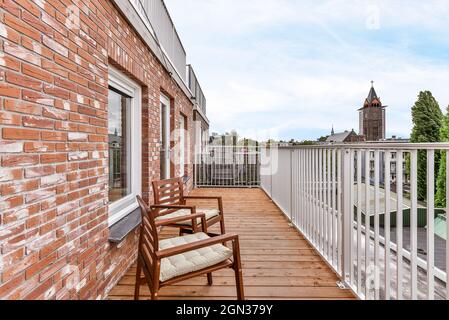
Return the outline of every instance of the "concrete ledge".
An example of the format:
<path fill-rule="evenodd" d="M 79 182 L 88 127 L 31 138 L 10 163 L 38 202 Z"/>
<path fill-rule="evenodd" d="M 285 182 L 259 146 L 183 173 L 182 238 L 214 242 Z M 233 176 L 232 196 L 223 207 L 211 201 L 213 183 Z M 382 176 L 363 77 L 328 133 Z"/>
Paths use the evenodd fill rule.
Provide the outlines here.
<path fill-rule="evenodd" d="M 133 231 L 140 226 L 141 222 L 141 216 L 140 207 L 129 214 L 112 226 L 111 225 L 110 230 L 109 241 L 112 243 L 120 243 Z"/>

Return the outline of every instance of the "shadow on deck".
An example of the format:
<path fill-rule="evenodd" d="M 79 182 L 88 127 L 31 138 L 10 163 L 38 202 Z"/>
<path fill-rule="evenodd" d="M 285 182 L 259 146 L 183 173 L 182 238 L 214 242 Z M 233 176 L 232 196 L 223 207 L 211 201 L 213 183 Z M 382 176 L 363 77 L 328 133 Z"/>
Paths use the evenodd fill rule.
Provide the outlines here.
<path fill-rule="evenodd" d="M 227 232 L 239 233 L 243 268 L 245 294 L 247 299 L 355 299 L 352 293 L 346 289 L 339 289 L 336 284 L 339 279 L 296 229 L 289 227 L 288 221 L 279 209 L 261 189 L 195 189 L 191 195 L 223 195 L 223 200 Z M 173 300 L 182 299 L 236 299 L 236 293 L 233 270 L 222 270 L 214 273 L 214 286 L 208 286 L 206 276 L 188 280 L 179 284 L 163 288 L 159 293 L 160 299 L 169 299 Z M 134 265 L 115 287 L 110 292 L 109 299 L 133 299 L 136 267 Z M 141 299 L 149 299 L 149 290 L 145 284 L 141 290 Z M 176 230 L 165 229 L 162 237 L 176 236 Z M 218 228 L 215 227 L 208 231 L 218 232 Z M 195 203 L 204 207 L 204 203 L 197 202 Z"/>

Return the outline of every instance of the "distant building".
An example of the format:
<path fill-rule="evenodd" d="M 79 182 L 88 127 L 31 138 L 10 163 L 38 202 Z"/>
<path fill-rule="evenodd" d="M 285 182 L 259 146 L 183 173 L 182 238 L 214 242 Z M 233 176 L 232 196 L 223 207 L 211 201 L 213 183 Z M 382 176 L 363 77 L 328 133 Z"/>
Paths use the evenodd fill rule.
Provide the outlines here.
<path fill-rule="evenodd" d="M 326 141 L 324 142 L 329 143 L 349 143 L 362 142 L 364 141 L 364 137 L 357 134 L 354 130 L 341 132 L 342 133 L 335 133 L 333 128 L 332 127 L 331 135 L 327 137 Z"/>
<path fill-rule="evenodd" d="M 384 140 L 386 136 L 386 115 L 385 110 L 386 106 L 383 106 L 375 90 L 372 81 L 372 86 L 363 107 L 359 111 L 359 135 L 365 136 L 365 141 L 377 141 Z"/>

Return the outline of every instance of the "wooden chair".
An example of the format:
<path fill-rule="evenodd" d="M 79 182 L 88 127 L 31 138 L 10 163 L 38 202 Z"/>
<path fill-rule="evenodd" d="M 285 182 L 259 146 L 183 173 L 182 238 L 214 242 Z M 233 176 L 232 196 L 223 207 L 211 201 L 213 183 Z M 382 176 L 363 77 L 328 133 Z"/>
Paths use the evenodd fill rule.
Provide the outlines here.
<path fill-rule="evenodd" d="M 155 221 L 154 208 L 149 209 L 142 198 L 137 196 L 141 211 L 142 219 L 138 255 L 135 291 L 135 300 L 139 300 L 140 287 L 143 281 L 147 281 L 151 294 L 151 300 L 158 299 L 158 292 L 160 288 L 194 277 L 207 274 L 208 284 L 212 286 L 212 272 L 225 268 L 230 268 L 234 269 L 238 300 L 244 300 L 244 292 L 238 235 L 215 235 L 207 234 L 207 226 L 205 222 L 205 214 L 195 214 L 174 218 L 167 220 Z M 202 219 L 203 232 L 196 233 L 159 241 L 158 228 L 166 225 L 180 222 L 188 219 L 195 223 L 196 219 Z M 225 246 L 225 242 L 232 242 L 232 250 Z M 140 277 L 143 270 L 144 277 Z"/>
<path fill-rule="evenodd" d="M 154 205 L 157 217 L 156 220 L 167 219 L 193 214 L 197 212 L 204 213 L 206 217 L 207 228 L 217 223 L 220 223 L 221 234 L 225 234 L 225 227 L 223 209 L 222 197 L 216 196 L 185 196 L 182 178 L 174 178 L 165 180 L 153 181 Z M 187 205 L 187 200 L 193 200 L 191 199 L 210 200 L 217 200 L 218 207 L 212 209 L 200 208 L 196 208 L 196 206 L 191 206 Z M 196 231 L 190 219 L 189 220 L 169 225 L 169 226 L 180 228 L 180 235 L 187 233 L 193 233 Z M 200 218 L 196 221 L 200 222 Z"/>

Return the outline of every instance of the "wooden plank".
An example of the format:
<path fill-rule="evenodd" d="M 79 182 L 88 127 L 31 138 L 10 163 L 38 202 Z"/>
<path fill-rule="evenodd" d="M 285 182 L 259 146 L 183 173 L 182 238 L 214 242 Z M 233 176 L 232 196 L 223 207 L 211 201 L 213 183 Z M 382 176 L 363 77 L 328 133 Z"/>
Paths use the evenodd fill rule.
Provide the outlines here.
<path fill-rule="evenodd" d="M 261 189 L 196 189 L 191 194 L 203 196 L 221 195 L 223 200 L 227 232 L 239 234 L 240 238 L 245 293 L 247 300 L 256 299 L 268 300 L 283 299 L 356 299 L 350 291 L 340 289 L 335 285 L 339 279 L 299 232 L 289 226 L 286 218 Z M 198 277 L 164 288 L 160 292 L 160 299 L 185 300 L 235 299 L 236 295 L 234 274 L 232 270 L 220 270 L 213 274 L 214 282 L 213 286 L 208 286 L 206 277 Z M 109 300 L 126 300 L 133 299 L 136 267 L 132 266 L 116 287 L 109 293 Z M 161 234 L 161 238 L 177 237 L 178 232 L 175 228 L 164 228 Z M 210 201 L 194 200 L 189 202 L 200 207 L 209 208 L 216 204 Z M 141 299 L 149 299 L 149 292 L 147 286 L 143 285 L 141 289 L 142 293 Z M 207 229 L 211 232 L 219 232 L 218 225 Z"/>

